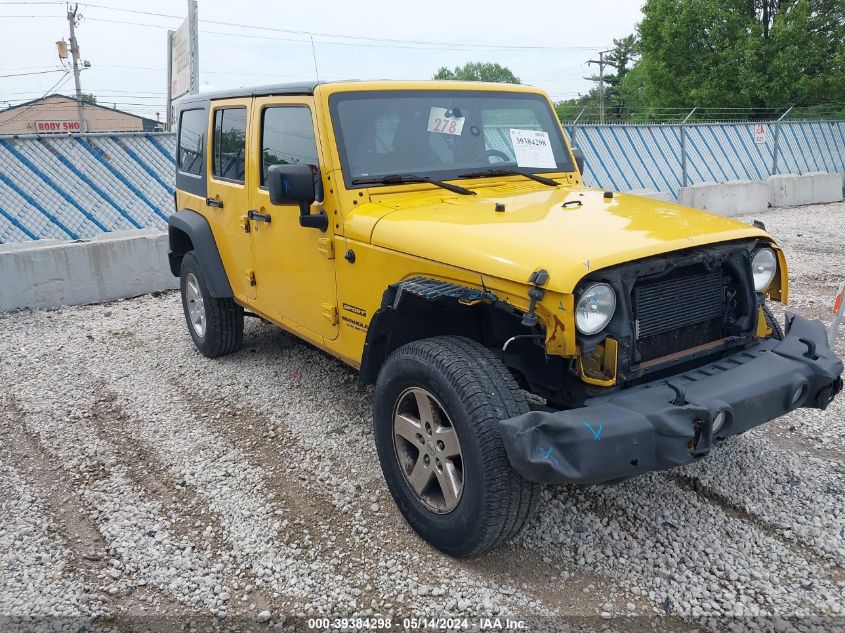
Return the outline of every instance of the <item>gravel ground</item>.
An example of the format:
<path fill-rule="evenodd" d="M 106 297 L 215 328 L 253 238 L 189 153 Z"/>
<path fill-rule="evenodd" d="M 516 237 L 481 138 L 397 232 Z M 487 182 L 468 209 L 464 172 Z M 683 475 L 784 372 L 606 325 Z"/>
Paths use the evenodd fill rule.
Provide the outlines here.
<path fill-rule="evenodd" d="M 613 487 L 547 488 L 539 514 L 516 542 L 471 562 L 450 560 L 423 544 L 404 523 L 383 485 L 372 439 L 370 394 L 355 387 L 355 372 L 276 328 L 249 319 L 242 352 L 213 362 L 196 353 L 187 334 L 177 292 L 102 305 L 0 315 L 0 469 L 0 630 L 171 630 L 192 619 L 195 628 L 306 629 L 302 617 L 326 615 L 475 616 L 528 619 L 532 627 L 630 630 L 723 628 L 831 631 L 845 626 L 845 550 L 845 400 L 840 398 L 825 412 L 803 410 L 730 441 L 702 462 L 669 472 L 650 474 Z M 784 248 L 791 266 L 791 310 L 828 321 L 834 287 L 845 274 L 845 203 L 773 211 L 760 217 Z"/>

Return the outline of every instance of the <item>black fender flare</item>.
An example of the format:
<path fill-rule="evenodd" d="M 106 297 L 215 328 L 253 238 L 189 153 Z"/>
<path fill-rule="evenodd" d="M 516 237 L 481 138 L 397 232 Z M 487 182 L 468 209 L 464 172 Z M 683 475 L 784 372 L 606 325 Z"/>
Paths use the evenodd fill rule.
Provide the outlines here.
<path fill-rule="evenodd" d="M 414 277 L 390 285 L 383 294 L 381 306 L 374 314 L 368 327 L 362 357 L 359 375 L 359 383 L 363 386 L 375 383 L 382 363 L 393 349 L 413 339 L 401 331 L 402 320 L 399 315 L 400 306 L 408 301 L 428 304 L 458 304 L 470 306 L 482 301 L 493 303 L 499 300 L 489 291 L 470 288 L 450 282 L 422 277 Z"/>
<path fill-rule="evenodd" d="M 180 277 L 182 257 L 190 250 L 194 250 L 202 268 L 210 295 L 216 298 L 232 297 L 233 293 L 209 223 L 201 214 L 190 210 L 181 210 L 168 217 L 169 251 L 168 256 L 172 275 Z M 185 242 L 186 236 L 191 243 Z"/>

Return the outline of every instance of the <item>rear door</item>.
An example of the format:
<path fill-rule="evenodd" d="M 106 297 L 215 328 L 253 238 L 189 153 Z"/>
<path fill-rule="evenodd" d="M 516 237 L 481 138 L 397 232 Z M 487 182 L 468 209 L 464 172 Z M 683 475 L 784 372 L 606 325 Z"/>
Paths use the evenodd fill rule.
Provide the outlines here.
<path fill-rule="evenodd" d="M 246 217 L 249 206 L 249 181 L 246 167 L 248 128 L 252 98 L 241 98 L 221 101 L 212 101 L 210 109 L 210 139 L 207 163 L 208 182 L 205 214 L 212 228 L 215 240 L 235 296 L 244 301 L 254 300 L 256 296 L 252 246 Z"/>
<path fill-rule="evenodd" d="M 253 124 L 257 129 L 250 135 L 253 142 L 251 155 L 257 158 L 255 181 L 250 188 L 250 207 L 262 217 L 269 216 L 270 221 L 251 221 L 260 309 L 276 319 L 280 318 L 303 335 L 333 340 L 338 334 L 333 243 L 334 223 L 330 222 L 326 232 L 299 226 L 300 209 L 296 204 L 275 206 L 271 204 L 265 180 L 268 167 L 274 164 L 295 164 L 324 165 L 317 140 L 313 98 L 304 96 L 255 98 Z M 316 201 L 310 210 L 314 215 L 323 209 L 325 201 Z"/>

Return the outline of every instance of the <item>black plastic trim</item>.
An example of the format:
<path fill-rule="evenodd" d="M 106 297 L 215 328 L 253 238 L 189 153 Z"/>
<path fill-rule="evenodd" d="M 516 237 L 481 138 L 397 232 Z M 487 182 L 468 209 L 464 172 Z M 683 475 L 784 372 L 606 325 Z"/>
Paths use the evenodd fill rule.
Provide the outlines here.
<path fill-rule="evenodd" d="M 176 277 L 180 276 L 182 258 L 188 250 L 194 250 L 201 265 L 210 294 L 216 298 L 232 297 L 233 293 L 227 276 L 210 226 L 203 216 L 191 210 L 181 210 L 168 217 L 168 227 L 170 250 L 168 257 L 172 274 Z M 190 241 L 190 249 L 186 244 L 183 236 L 187 236 Z"/>
<path fill-rule="evenodd" d="M 383 361 L 396 345 L 395 336 L 400 327 L 399 309 L 401 303 L 409 298 L 427 302 L 436 302 L 440 301 L 467 306 L 479 301 L 495 302 L 498 298 L 490 292 L 474 289 L 449 282 L 422 277 L 414 277 L 391 285 L 384 291 L 380 308 L 374 313 L 368 328 L 363 351 L 359 377 L 359 383 L 363 386 L 374 384 Z"/>
<path fill-rule="evenodd" d="M 532 481 L 555 484 L 591 484 L 615 482 L 649 471 L 664 469 L 693 462 L 708 453 L 714 440 L 736 435 L 801 407 L 825 409 L 842 387 L 843 363 L 830 349 L 824 324 L 788 314 L 786 336 L 783 341 L 767 339 L 754 346 L 698 368 L 661 380 L 587 400 L 584 407 L 557 412 L 535 411 L 499 422 L 502 438 L 511 464 L 518 473 Z M 722 411 L 727 419 L 717 432 L 713 433 L 713 422 Z"/>

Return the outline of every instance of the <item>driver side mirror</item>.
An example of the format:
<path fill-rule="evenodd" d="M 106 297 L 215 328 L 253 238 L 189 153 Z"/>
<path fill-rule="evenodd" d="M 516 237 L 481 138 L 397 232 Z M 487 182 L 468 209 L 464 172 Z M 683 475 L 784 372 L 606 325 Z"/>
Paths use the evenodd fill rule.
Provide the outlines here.
<path fill-rule="evenodd" d="M 277 205 L 298 204 L 300 209 L 300 226 L 311 228 L 319 228 L 322 232 L 328 228 L 328 218 L 323 210 L 317 215 L 310 215 L 310 205 L 323 197 L 322 183 L 318 167 L 311 165 L 299 165 L 277 164 L 269 167 L 266 179 L 271 203 Z"/>
<path fill-rule="evenodd" d="M 572 147 L 572 153 L 576 163 L 579 172 L 583 177 L 584 169 L 585 159 L 583 151 L 576 147 Z"/>

